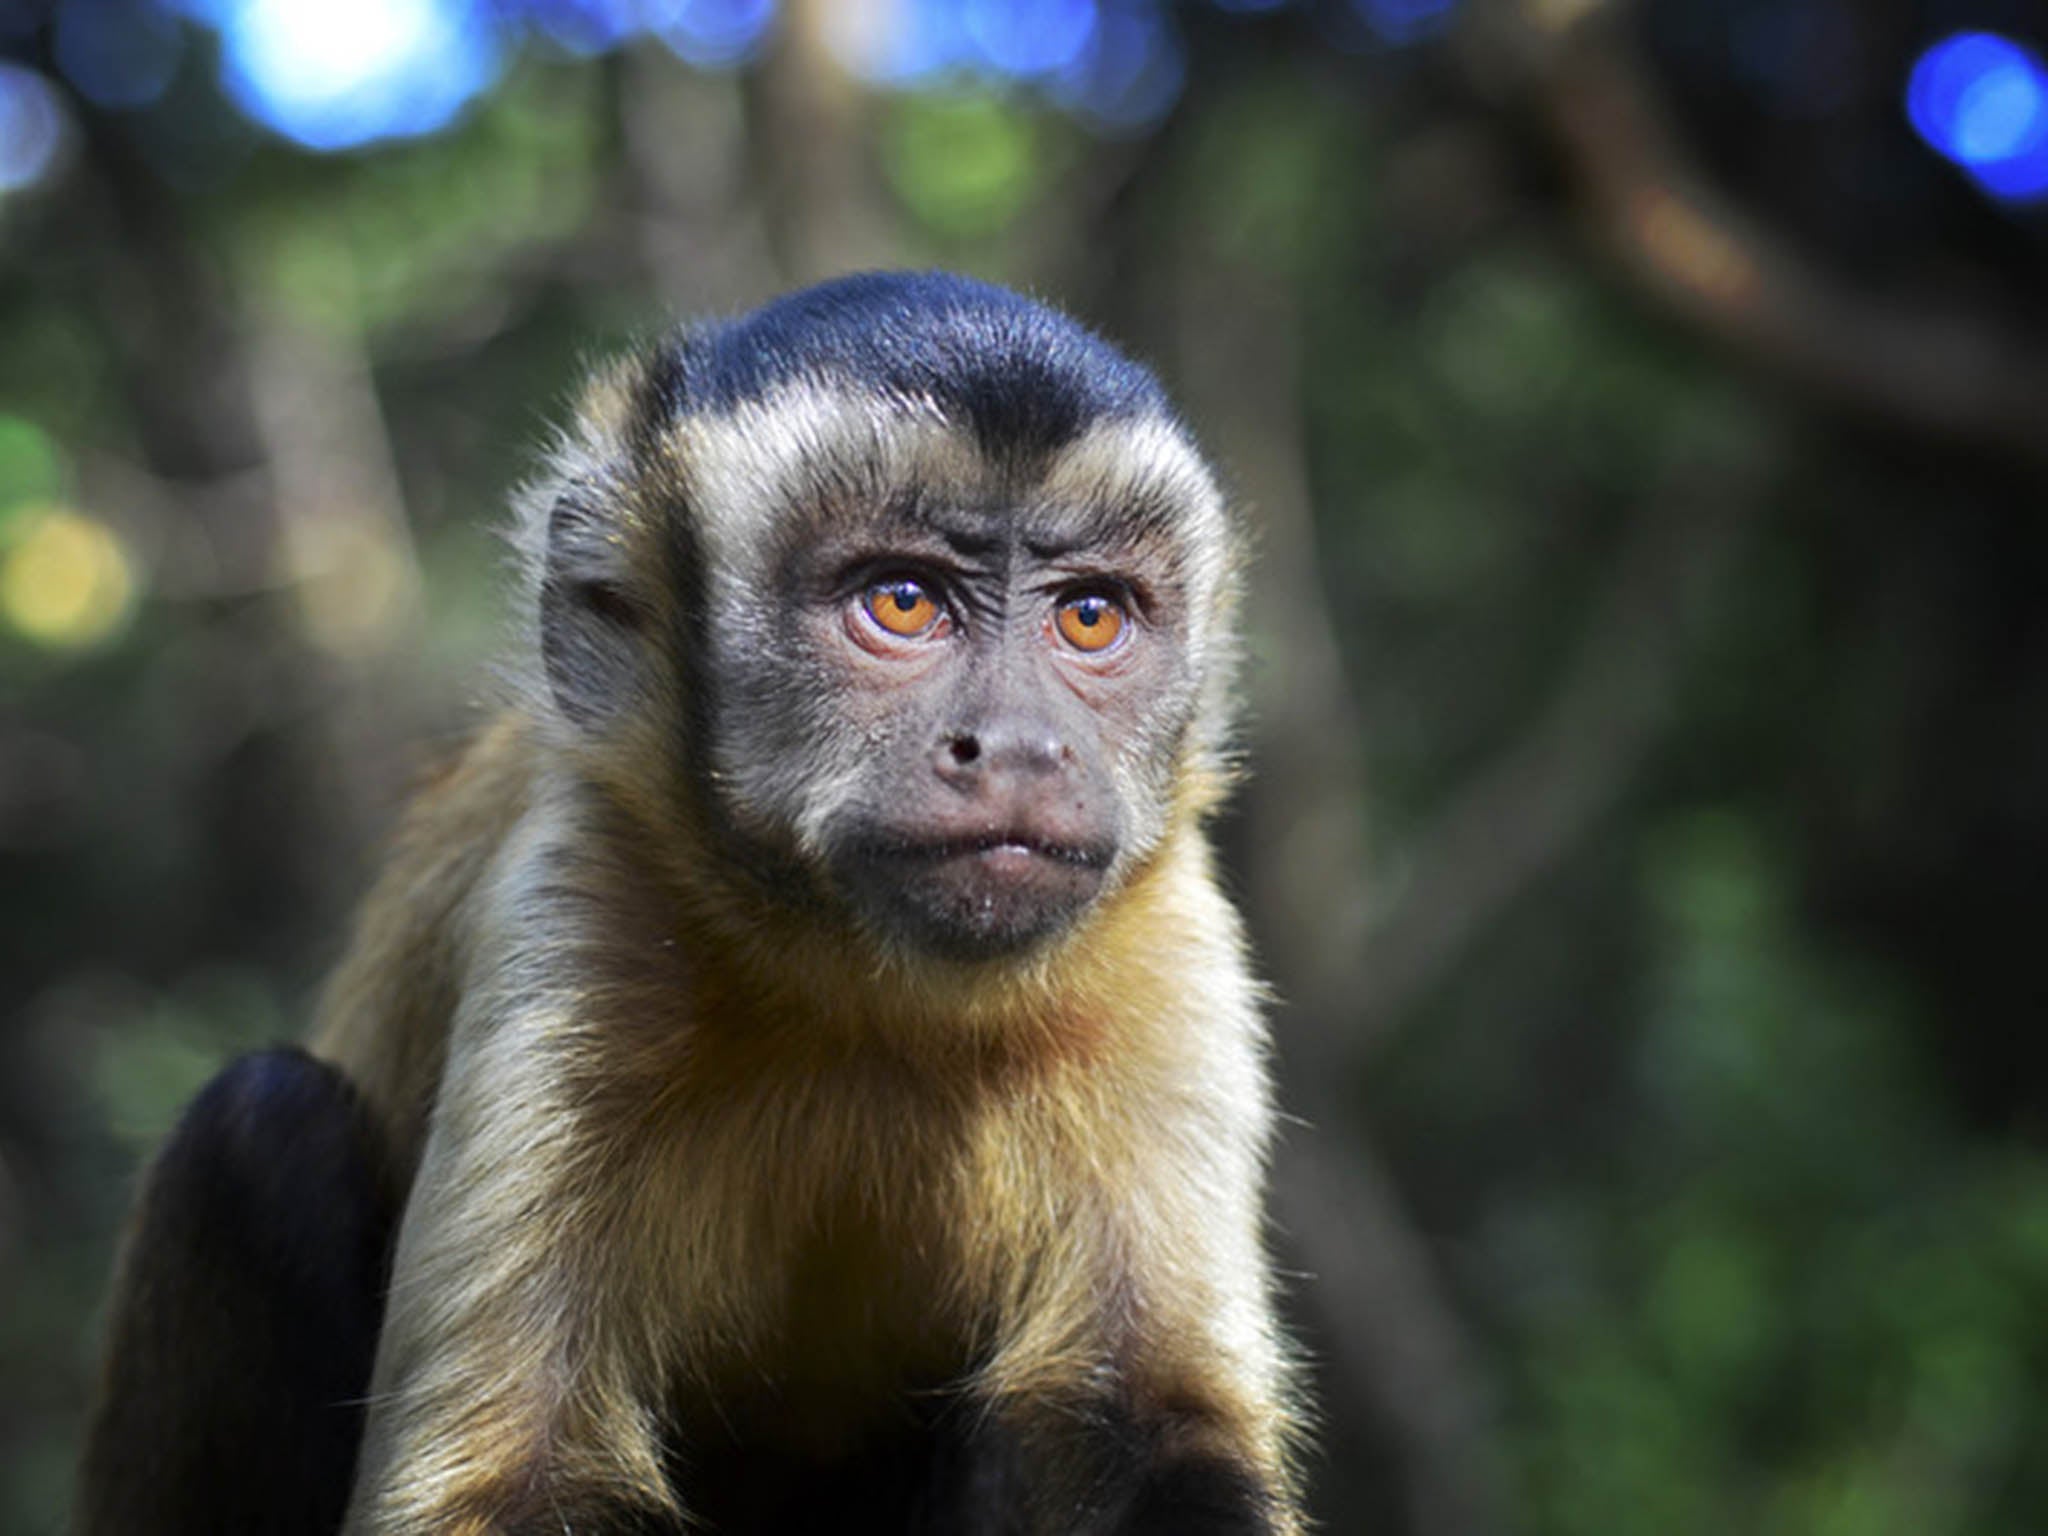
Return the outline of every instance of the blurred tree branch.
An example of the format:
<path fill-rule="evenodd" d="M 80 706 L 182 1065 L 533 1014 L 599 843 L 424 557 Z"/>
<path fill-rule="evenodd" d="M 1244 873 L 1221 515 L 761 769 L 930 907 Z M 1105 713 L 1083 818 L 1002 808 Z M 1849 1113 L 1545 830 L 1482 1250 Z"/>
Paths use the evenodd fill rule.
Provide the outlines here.
<path fill-rule="evenodd" d="M 795 0 L 785 15 L 776 46 L 752 75 L 755 153 L 751 172 L 765 191 L 770 238 L 785 286 L 809 283 L 840 272 L 898 265 L 904 245 L 870 161 L 867 122 L 870 101 L 834 54 L 828 38 L 838 0 Z"/>
<path fill-rule="evenodd" d="M 1687 462 L 1669 467 L 1665 492 L 1640 510 L 1592 609 L 1575 654 L 1546 705 L 1522 738 L 1446 797 L 1445 808 L 1417 840 L 1414 876 L 1398 901 L 1374 927 L 1358 970 L 1369 1043 L 1378 1046 L 1453 969 L 1498 916 L 1568 854 L 1627 788 L 1667 719 L 1694 626 L 1689 621 L 1723 579 L 1758 497 L 1751 465 Z"/>
<path fill-rule="evenodd" d="M 1475 77 L 1494 94 L 1523 98 L 1548 129 L 1592 233 L 1636 284 L 1670 312 L 1830 400 L 1927 434 L 1990 445 L 2039 465 L 2048 458 L 2048 361 L 2039 340 L 2016 333 L 2008 317 L 1991 304 L 1949 297 L 1864 294 L 1795 247 L 1715 186 L 1684 144 L 1629 33 L 1627 0 L 1503 0 L 1476 14 L 1465 51 Z"/>
<path fill-rule="evenodd" d="M 1286 1239 L 1316 1281 L 1307 1288 L 1322 1338 L 1336 1356 L 1335 1383 L 1362 1391 L 1399 1446 L 1409 1529 L 1435 1536 L 1500 1536 L 1511 1529 L 1488 1384 L 1431 1255 L 1370 1143 L 1358 1133 L 1349 1093 L 1362 1068 L 1363 931 L 1367 908 L 1362 735 L 1321 583 L 1305 468 L 1300 397 L 1300 315 L 1289 284 L 1205 259 L 1195 239 L 1184 241 L 1175 333 L 1184 392 L 1237 490 L 1256 507 L 1260 546 L 1249 595 L 1255 653 L 1251 674 L 1257 771 L 1242 801 L 1248 908 L 1263 921 L 1260 942 L 1280 994 L 1287 1103 L 1316 1127 L 1280 1148 L 1275 1194 Z"/>
<path fill-rule="evenodd" d="M 663 50 L 641 47 L 616 62 L 623 160 L 630 176 L 636 240 L 647 286 L 678 314 L 700 313 L 741 296 L 764 297 L 773 285 L 773 263 L 763 222 L 763 198 L 751 186 L 754 159 L 743 82 L 690 70 Z M 692 145 L 694 153 L 676 154 L 678 144 Z"/>

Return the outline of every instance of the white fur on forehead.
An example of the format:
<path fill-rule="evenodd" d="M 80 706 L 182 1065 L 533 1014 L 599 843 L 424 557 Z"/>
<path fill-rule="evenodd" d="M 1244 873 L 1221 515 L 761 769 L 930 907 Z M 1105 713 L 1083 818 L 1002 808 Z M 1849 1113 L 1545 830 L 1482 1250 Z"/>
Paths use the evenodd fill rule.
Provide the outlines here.
<path fill-rule="evenodd" d="M 1184 567 L 1192 591 L 1203 600 L 1228 581 L 1237 555 L 1237 541 L 1221 491 L 1205 462 L 1177 421 L 1159 416 L 1102 419 L 1057 453 L 1032 492 L 1034 499 L 1078 506 L 1119 508 L 1170 507 L 1179 545 L 1192 562 Z"/>
<path fill-rule="evenodd" d="M 1037 488 L 1047 498 L 1090 504 L 1116 504 L 1170 497 L 1195 521 L 1197 538 L 1226 533 L 1221 495 L 1206 465 L 1177 421 L 1162 416 L 1110 417 L 1096 422 L 1071 443 L 1058 450 Z"/>
<path fill-rule="evenodd" d="M 691 417 L 679 426 L 685 497 L 714 557 L 725 562 L 767 550 L 772 542 L 759 537 L 761 529 L 797 506 L 846 497 L 871 502 L 914 484 L 928 494 L 967 496 L 987 484 L 988 468 L 967 428 L 949 422 L 934 404 L 799 383 L 719 414 Z"/>
<path fill-rule="evenodd" d="M 1011 469 L 990 461 L 967 426 L 952 420 L 932 401 L 865 393 L 806 381 L 722 413 L 690 418 L 680 429 L 685 496 L 712 552 L 721 562 L 747 558 L 770 546 L 759 532 L 794 507 L 828 505 L 839 498 L 874 505 L 914 488 L 927 501 L 982 504 L 992 492 L 1026 495 L 1033 502 L 1089 507 L 1168 506 L 1182 546 L 1194 561 L 1185 571 L 1194 592 L 1206 598 L 1227 582 L 1236 546 L 1222 497 L 1206 465 L 1176 421 L 1156 416 L 1103 419 L 1050 457 L 1028 484 L 1010 482 Z"/>

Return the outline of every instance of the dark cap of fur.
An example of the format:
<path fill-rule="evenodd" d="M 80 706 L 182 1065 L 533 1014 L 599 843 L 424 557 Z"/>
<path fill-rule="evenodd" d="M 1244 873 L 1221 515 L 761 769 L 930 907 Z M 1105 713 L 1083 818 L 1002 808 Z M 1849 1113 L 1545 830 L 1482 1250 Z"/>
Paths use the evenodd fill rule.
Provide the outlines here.
<path fill-rule="evenodd" d="M 1150 373 L 1072 319 L 1006 289 L 946 273 L 864 273 L 817 284 L 732 320 L 693 327 L 668 344 L 654 368 L 658 399 L 649 403 L 669 416 L 727 410 L 794 382 L 836 383 L 935 407 L 969 426 L 986 452 L 1030 454 L 1058 448 L 1100 419 L 1172 412 L 1164 392 Z"/>

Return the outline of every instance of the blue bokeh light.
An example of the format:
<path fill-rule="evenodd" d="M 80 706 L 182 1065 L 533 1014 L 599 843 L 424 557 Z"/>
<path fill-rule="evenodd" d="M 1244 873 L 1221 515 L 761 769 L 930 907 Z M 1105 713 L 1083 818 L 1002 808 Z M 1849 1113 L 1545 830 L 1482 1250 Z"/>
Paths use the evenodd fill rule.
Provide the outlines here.
<path fill-rule="evenodd" d="M 434 132 L 496 81 L 507 54 L 523 36 L 585 58 L 607 53 L 644 34 L 692 65 L 714 69 L 744 63 L 760 50 L 776 22 L 779 0 L 345 0 L 150 0 L 166 14 L 190 18 L 220 32 L 224 88 L 250 118 L 306 147 L 326 151 Z M 1186 54 L 1166 0 L 897 0 L 890 5 L 828 12 L 828 34 L 846 62 L 871 83 L 910 89 L 950 80 L 999 80 L 1027 84 L 1104 133 L 1143 132 L 1171 111 L 1185 84 Z M 1452 0 L 1369 0 L 1374 5 L 1435 11 Z M 1276 9 L 1292 0 L 1217 0 L 1241 10 Z M 65 0 L 80 7 L 136 6 L 142 0 Z"/>
<path fill-rule="evenodd" d="M 1032 85 L 1058 106 L 1106 135 L 1126 135 L 1153 127 L 1172 107 L 1185 84 L 1186 58 L 1177 27 L 1161 0 L 901 0 L 877 14 L 881 25 L 848 30 L 841 42 L 850 66 L 871 83 L 910 89 L 948 78 L 1004 80 Z"/>
<path fill-rule="evenodd" d="M 2048 68 L 2036 53 L 2007 38 L 1988 32 L 1964 32 L 1942 39 L 1920 55 L 1909 77 L 1906 96 L 1907 117 L 1920 137 L 1994 196 L 2011 201 L 2034 201 L 2048 196 Z"/>
<path fill-rule="evenodd" d="M 63 143 L 66 121 L 63 104 L 56 88 L 46 77 L 29 68 L 0 60 L 0 194 L 30 188 L 48 173 Z"/>
<path fill-rule="evenodd" d="M 492 9 L 476 0 L 349 0 L 346 5 L 304 0 L 203 0 L 222 33 L 224 85 L 246 114 L 305 147 L 327 152 L 381 140 L 425 134 L 442 127 L 498 76 L 502 46 Z"/>
<path fill-rule="evenodd" d="M 175 75 L 183 47 L 183 28 L 177 17 L 141 0 L 66 0 L 54 17 L 52 52 L 58 68 L 86 99 L 107 110 L 143 108 L 161 97 Z"/>
<path fill-rule="evenodd" d="M 1389 45 L 1404 46 L 1419 42 L 1442 30 L 1448 23 L 1457 6 L 1457 0 L 1351 0 L 1352 8 L 1378 38 Z"/>
<path fill-rule="evenodd" d="M 1143 132 L 1162 120 L 1177 102 L 1185 83 L 1186 61 L 1182 39 L 1168 16 L 1156 4 L 1128 3 L 1105 5 L 1086 49 L 1051 81 L 1050 92 L 1055 102 L 1106 135 L 1118 136 Z"/>
<path fill-rule="evenodd" d="M 643 24 L 684 61 L 705 68 L 724 68 L 747 61 L 760 46 L 775 18 L 775 0 L 647 0 L 643 7 Z"/>
<path fill-rule="evenodd" d="M 1080 57 L 1096 29 L 1098 20 L 1096 0 L 965 0 L 960 7 L 962 29 L 982 61 L 996 72 L 1018 78 L 1035 78 L 1063 69 Z"/>
<path fill-rule="evenodd" d="M 948 73 L 967 70 L 976 63 L 977 49 L 967 30 L 962 6 L 955 0 L 896 0 L 895 4 L 872 18 L 879 26 L 858 36 L 858 54 L 849 61 L 859 74 L 873 83 L 896 87 L 911 86 Z"/>
<path fill-rule="evenodd" d="M 622 44 L 639 29 L 641 8 L 636 0 L 524 0 L 519 9 L 528 23 L 554 44 L 575 56 L 588 58 L 607 53 Z"/>

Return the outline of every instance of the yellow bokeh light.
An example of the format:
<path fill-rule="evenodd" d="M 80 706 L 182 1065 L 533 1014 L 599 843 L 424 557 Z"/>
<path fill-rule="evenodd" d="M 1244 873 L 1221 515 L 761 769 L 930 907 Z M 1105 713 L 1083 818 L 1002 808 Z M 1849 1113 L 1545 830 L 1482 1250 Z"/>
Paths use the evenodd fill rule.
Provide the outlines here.
<path fill-rule="evenodd" d="M 103 641 L 121 628 L 130 614 L 136 587 L 135 566 L 122 540 L 104 523 L 68 508 L 49 506 L 24 511 L 13 517 L 0 556 L 0 618 L 25 639 L 52 649 L 75 649 Z"/>
<path fill-rule="evenodd" d="M 399 640 L 416 612 L 418 594 L 415 573 L 388 529 L 372 524 L 331 521 L 317 526 L 317 535 L 302 533 L 292 546 L 298 563 L 296 592 L 300 619 L 308 636 L 325 650 L 348 659 L 384 654 Z"/>

